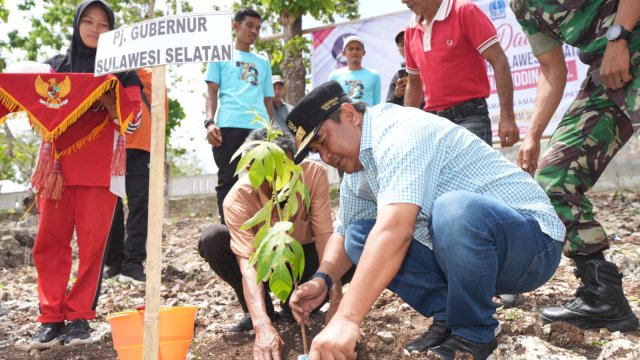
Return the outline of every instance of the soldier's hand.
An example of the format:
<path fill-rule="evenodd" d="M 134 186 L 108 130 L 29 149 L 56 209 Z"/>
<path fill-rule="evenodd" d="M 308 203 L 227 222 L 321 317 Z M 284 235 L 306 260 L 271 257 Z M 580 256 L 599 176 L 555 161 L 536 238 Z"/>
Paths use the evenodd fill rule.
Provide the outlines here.
<path fill-rule="evenodd" d="M 518 152 L 516 160 L 517 166 L 532 176 L 534 176 L 537 169 L 539 156 L 540 152 L 540 141 L 526 137 Z"/>
<path fill-rule="evenodd" d="M 600 74 L 605 87 L 614 90 L 622 88 L 633 79 L 630 74 L 630 55 L 627 43 L 625 40 L 620 40 L 613 42 L 609 41 L 607 44 L 600 70 Z"/>
<path fill-rule="evenodd" d="M 214 147 L 217 147 L 221 145 L 223 140 L 222 137 L 220 129 L 214 124 L 210 124 L 207 128 L 207 139 L 209 143 L 210 144 Z"/>

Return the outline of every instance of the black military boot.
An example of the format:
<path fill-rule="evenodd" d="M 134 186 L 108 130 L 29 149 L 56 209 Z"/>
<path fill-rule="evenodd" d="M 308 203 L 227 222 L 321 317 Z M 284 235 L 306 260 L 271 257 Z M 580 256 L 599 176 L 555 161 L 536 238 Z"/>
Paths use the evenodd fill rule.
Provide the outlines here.
<path fill-rule="evenodd" d="M 540 311 L 540 319 L 547 323 L 552 322 L 563 321 L 584 329 L 605 327 L 611 331 L 631 331 L 639 328 L 639 321 L 632 311 L 627 300 L 624 295 L 622 284 L 622 275 L 614 263 L 598 259 L 586 261 L 583 267 L 576 269 L 576 276 L 581 279 L 582 283 L 575 293 L 576 298 L 561 307 L 545 308 Z"/>

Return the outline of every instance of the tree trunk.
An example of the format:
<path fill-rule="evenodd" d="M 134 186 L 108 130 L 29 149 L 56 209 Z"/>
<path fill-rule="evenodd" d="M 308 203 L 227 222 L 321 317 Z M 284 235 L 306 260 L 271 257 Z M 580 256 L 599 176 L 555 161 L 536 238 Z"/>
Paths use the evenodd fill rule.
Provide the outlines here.
<path fill-rule="evenodd" d="M 14 137 L 7 123 L 6 122 L 3 124 L 3 128 L 6 135 L 7 142 L 5 152 L 5 154 L 8 158 L 13 159 L 14 157 L 13 149 L 13 145 Z"/>
<path fill-rule="evenodd" d="M 301 98 L 305 95 L 305 84 L 306 70 L 303 63 L 302 52 L 299 46 L 292 47 L 288 47 L 287 44 L 291 39 L 302 36 L 302 19 L 301 15 L 294 15 L 284 11 L 280 15 L 280 21 L 283 26 L 285 46 L 284 57 L 282 67 L 285 83 L 287 88 L 286 97 L 286 101 L 295 106 Z"/>
<path fill-rule="evenodd" d="M 147 13 L 145 17 L 146 19 L 150 19 L 154 18 L 155 4 L 156 1 L 154 0 L 149 0 L 149 7 L 147 11 Z"/>

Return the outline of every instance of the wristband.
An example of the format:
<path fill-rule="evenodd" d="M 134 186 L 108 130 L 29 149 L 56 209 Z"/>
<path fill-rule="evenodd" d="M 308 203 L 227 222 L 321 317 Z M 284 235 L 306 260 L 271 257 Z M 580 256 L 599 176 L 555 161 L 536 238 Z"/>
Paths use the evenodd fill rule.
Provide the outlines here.
<path fill-rule="evenodd" d="M 316 272 L 311 276 L 310 280 L 314 278 L 319 278 L 323 279 L 326 284 L 327 288 L 327 292 L 328 294 L 331 290 L 333 283 L 333 282 L 330 276 L 327 274 L 323 272 Z"/>
<path fill-rule="evenodd" d="M 212 118 L 208 118 L 204 120 L 204 127 L 207 128 L 210 124 L 214 124 L 215 122 L 216 121 Z"/>

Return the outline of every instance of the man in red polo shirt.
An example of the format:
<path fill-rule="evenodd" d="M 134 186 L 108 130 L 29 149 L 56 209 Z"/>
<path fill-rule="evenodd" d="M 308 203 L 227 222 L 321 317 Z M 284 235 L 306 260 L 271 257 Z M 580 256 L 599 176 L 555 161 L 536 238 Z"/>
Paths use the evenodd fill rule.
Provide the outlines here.
<path fill-rule="evenodd" d="M 466 128 L 491 145 L 492 141 L 491 123 L 485 99 L 490 95 L 490 89 L 485 60 L 489 62 L 494 70 L 500 107 L 499 135 L 502 147 L 509 147 L 519 141 L 519 131 L 515 122 L 513 107 L 513 86 L 509 64 L 497 37 L 495 28 L 489 19 L 475 4 L 467 0 L 402 0 L 415 14 L 405 32 L 405 54 L 406 66 L 409 76 L 405 97 L 405 106 L 419 107 L 424 92 L 425 110 L 446 118 Z"/>

